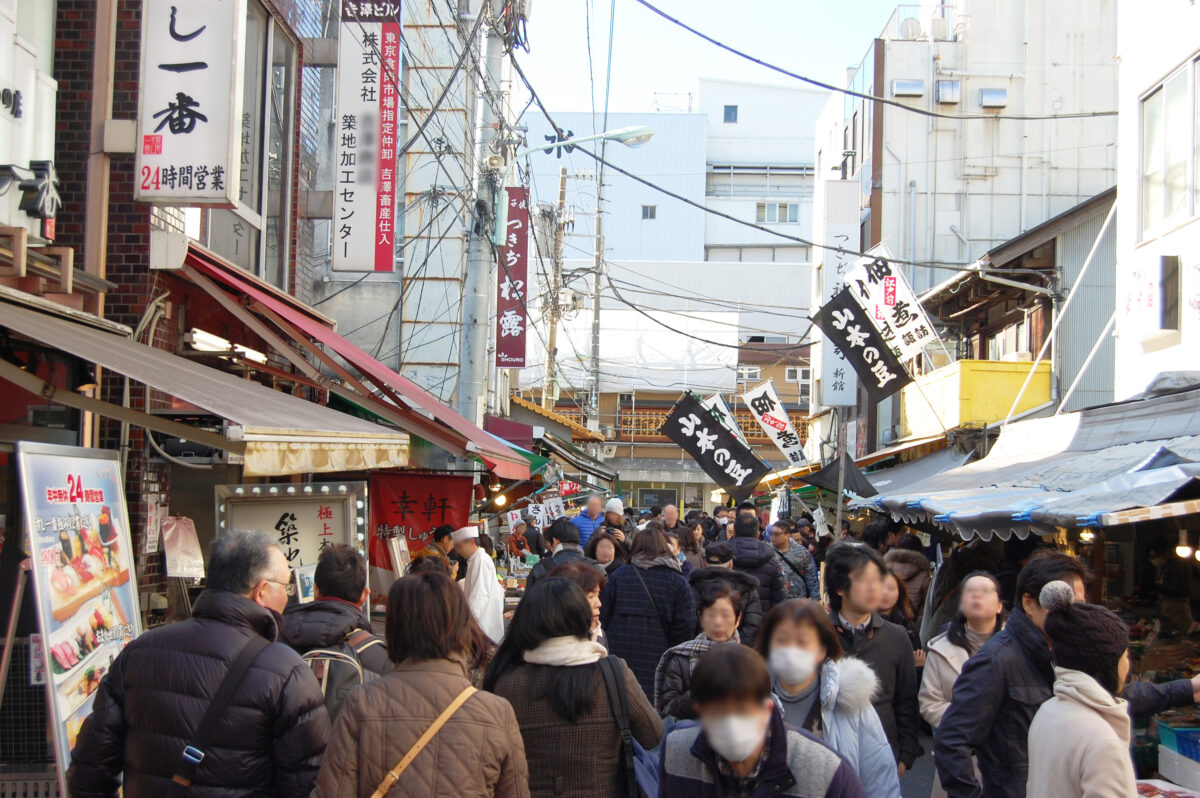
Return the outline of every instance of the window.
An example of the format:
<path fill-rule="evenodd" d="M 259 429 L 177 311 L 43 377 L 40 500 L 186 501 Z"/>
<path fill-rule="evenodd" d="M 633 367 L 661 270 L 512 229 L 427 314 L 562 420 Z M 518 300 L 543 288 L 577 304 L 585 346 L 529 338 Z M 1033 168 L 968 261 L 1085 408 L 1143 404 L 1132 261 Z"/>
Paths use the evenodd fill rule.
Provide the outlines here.
<path fill-rule="evenodd" d="M 723 121 L 727 124 L 736 124 L 738 121 L 738 105 L 725 105 L 723 111 Z"/>
<path fill-rule="evenodd" d="M 756 207 L 756 222 L 761 223 L 799 223 L 800 203 L 758 203 Z"/>
<path fill-rule="evenodd" d="M 979 90 L 979 103 L 982 108 L 1003 108 L 1008 105 L 1007 88 L 987 88 Z"/>
<path fill-rule="evenodd" d="M 1181 280 L 1180 257 L 1173 256 L 1162 256 L 1160 260 L 1160 330 L 1180 330 L 1180 310 Z"/>
<path fill-rule="evenodd" d="M 1189 215 L 1189 160 L 1192 156 L 1193 138 L 1196 124 L 1188 82 L 1189 70 L 1181 70 L 1143 100 L 1141 111 L 1141 224 L 1143 236 L 1152 235 L 1162 224 Z"/>
<path fill-rule="evenodd" d="M 938 80 L 935 85 L 937 102 L 941 104 L 958 104 L 961 100 L 961 82 L 958 80 Z"/>
<path fill-rule="evenodd" d="M 656 219 L 656 205 L 641 205 L 641 218 L 644 220 L 652 220 Z"/>
<path fill-rule="evenodd" d="M 247 14 L 244 84 L 244 105 L 240 132 L 241 146 L 239 198 L 237 207 L 229 210 L 208 210 L 205 231 L 207 246 L 249 272 L 278 287 L 287 288 L 287 265 L 289 261 L 292 156 L 294 132 L 293 107 L 296 72 L 296 49 L 294 43 L 258 2 L 250 2 Z"/>
<path fill-rule="evenodd" d="M 811 370 L 807 367 L 787 367 L 785 373 L 785 381 L 791 383 L 798 383 L 799 391 L 799 395 L 802 401 L 806 402 L 810 395 L 810 388 Z"/>
<path fill-rule="evenodd" d="M 739 382 L 757 381 L 761 379 L 761 367 L 739 366 L 737 372 Z"/>

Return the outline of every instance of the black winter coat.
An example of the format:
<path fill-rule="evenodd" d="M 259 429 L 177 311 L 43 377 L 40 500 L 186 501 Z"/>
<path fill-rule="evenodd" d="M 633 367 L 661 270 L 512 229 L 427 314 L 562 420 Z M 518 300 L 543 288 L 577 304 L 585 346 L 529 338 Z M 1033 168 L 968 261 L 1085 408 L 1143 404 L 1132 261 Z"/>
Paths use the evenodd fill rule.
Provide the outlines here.
<path fill-rule="evenodd" d="M 755 578 L 759 585 L 759 595 L 764 613 L 786 598 L 784 581 L 780 565 L 774 557 L 775 549 L 768 543 L 757 538 L 735 537 L 730 540 L 734 554 L 733 565 L 735 570 L 745 573 Z"/>
<path fill-rule="evenodd" d="M 123 784 L 125 798 L 157 798 L 168 795 L 179 759 L 238 652 L 253 634 L 275 640 L 278 626 L 269 610 L 234 593 L 206 591 L 196 601 L 192 619 L 146 632 L 127 646 L 114 661 L 98 688 L 92 714 L 86 719 L 78 737 L 67 779 L 73 798 L 115 798 Z M 299 798 L 311 792 L 331 729 L 322 694 L 310 668 L 285 644 L 273 643 L 260 652 L 232 697 L 187 793 L 190 798 Z"/>
<path fill-rule="evenodd" d="M 532 568 L 526 579 L 526 591 L 533 587 L 537 580 L 544 578 L 556 567 L 573 562 L 582 561 L 592 564 L 599 568 L 599 564 L 584 555 L 582 548 L 575 544 L 563 544 L 563 548 L 555 554 L 541 558 Z"/>
<path fill-rule="evenodd" d="M 359 608 L 347 602 L 337 599 L 323 599 L 305 604 L 293 604 L 284 611 L 280 639 L 302 655 L 314 649 L 323 648 L 338 649 L 350 635 L 359 630 L 371 631 L 371 623 Z M 363 668 L 381 676 L 393 670 L 394 665 L 388 657 L 386 645 L 382 638 L 372 634 L 372 639 L 361 644 L 357 657 Z"/>
<path fill-rule="evenodd" d="M 725 581 L 731 584 L 740 592 L 742 599 L 742 614 L 738 630 L 740 641 L 747 646 L 753 646 L 762 623 L 764 613 L 758 591 L 760 586 L 754 577 L 747 574 L 721 567 L 706 567 L 692 572 L 688 578 L 697 599 L 697 607 L 702 590 L 709 584 L 716 581 Z M 701 631 L 697 617 L 695 631 L 696 635 Z"/>
<path fill-rule="evenodd" d="M 625 660 L 647 696 L 653 696 L 656 668 L 663 654 L 667 649 L 693 638 L 697 616 L 695 596 L 686 580 L 679 571 L 665 565 L 657 565 L 647 569 L 631 564 L 620 567 L 609 579 L 602 595 L 601 622 L 607 636 L 609 653 Z M 639 572 L 647 587 L 642 587 Z"/>
<path fill-rule="evenodd" d="M 872 615 L 869 627 L 864 631 L 852 632 L 841 625 L 836 612 L 831 616 L 845 654 L 860 659 L 869 665 L 879 680 L 879 687 L 872 701 L 897 761 L 911 769 L 913 762 L 924 753 L 919 740 L 920 720 L 918 700 L 919 685 L 915 668 L 912 645 L 905 629 L 881 618 L 877 612 Z"/>
<path fill-rule="evenodd" d="M 1053 696 L 1054 672 L 1046 636 L 1019 609 L 1011 615 L 1004 630 L 994 635 L 965 665 L 954 686 L 953 700 L 935 734 L 935 762 L 942 785 L 950 798 L 1025 798 L 1028 770 L 1028 732 L 1035 714 L 1042 704 Z M 1189 679 L 1160 684 L 1138 683 L 1129 686 L 1124 693 L 1132 717 L 1141 719 L 1170 707 L 1192 705 L 1193 692 Z M 983 785 L 978 784 L 971 757 L 977 757 Z"/>

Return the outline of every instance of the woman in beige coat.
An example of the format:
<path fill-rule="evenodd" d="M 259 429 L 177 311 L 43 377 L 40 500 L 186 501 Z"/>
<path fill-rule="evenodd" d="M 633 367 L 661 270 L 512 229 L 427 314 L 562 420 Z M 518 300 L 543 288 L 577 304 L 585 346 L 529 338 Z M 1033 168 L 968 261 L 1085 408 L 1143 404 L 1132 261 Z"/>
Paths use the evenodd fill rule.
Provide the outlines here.
<path fill-rule="evenodd" d="M 919 699 L 919 707 L 923 718 L 936 730 L 951 702 L 954 683 L 967 660 L 976 653 L 1003 625 L 1004 613 L 998 580 L 987 572 L 978 571 L 967 575 L 961 584 L 959 612 L 950 623 L 947 631 L 929 640 Z M 945 798 L 946 794 L 935 772 L 931 798 Z"/>
<path fill-rule="evenodd" d="M 1136 780 L 1129 751 L 1132 732 L 1127 703 L 1115 696 L 1122 690 L 1130 669 L 1128 653 L 1128 628 L 1114 613 L 1098 605 L 1075 603 L 1074 591 L 1065 581 L 1049 582 L 1040 593 L 1039 604 L 1048 611 L 1044 630 L 1050 642 L 1055 671 L 1054 696 L 1039 707 L 1029 730 L 1029 763 L 1026 798 L 1126 798 L 1137 794 Z"/>
<path fill-rule="evenodd" d="M 387 650 L 396 669 L 379 679 L 352 691 L 346 698 L 333 729 L 313 794 L 314 798 L 368 797 L 383 783 L 383 795 L 432 796 L 451 795 L 478 798 L 529 798 L 528 771 L 522 738 L 512 706 L 503 697 L 475 691 L 468 679 L 468 667 L 477 668 L 487 642 L 473 616 L 465 595 L 448 577 L 439 573 L 419 573 L 399 579 L 389 591 L 386 627 Z M 389 775 L 442 713 L 465 695 L 465 700 L 395 781 Z"/>

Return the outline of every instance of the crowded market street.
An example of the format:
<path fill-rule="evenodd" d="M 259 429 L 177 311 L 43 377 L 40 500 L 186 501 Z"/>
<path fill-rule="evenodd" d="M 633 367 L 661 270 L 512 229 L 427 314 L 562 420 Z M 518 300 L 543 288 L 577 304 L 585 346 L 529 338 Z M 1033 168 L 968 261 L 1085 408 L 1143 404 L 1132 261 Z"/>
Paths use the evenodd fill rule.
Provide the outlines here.
<path fill-rule="evenodd" d="M 722 3 L 692 0 L 0 0 L 0 798 L 557 798 L 1200 798 L 1200 7 L 1180 0 L 962 0 Z"/>

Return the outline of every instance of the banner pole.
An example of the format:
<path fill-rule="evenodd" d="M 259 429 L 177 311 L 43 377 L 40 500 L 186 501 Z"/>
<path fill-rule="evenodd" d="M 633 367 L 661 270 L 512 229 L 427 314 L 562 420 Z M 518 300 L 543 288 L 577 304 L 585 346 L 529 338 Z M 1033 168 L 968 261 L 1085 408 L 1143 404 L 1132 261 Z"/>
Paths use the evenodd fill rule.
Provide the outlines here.
<path fill-rule="evenodd" d="M 835 540 L 840 532 L 843 515 L 843 501 L 844 491 L 846 447 L 846 422 L 839 412 L 838 417 L 838 443 L 837 447 L 839 468 L 838 477 L 838 487 L 836 499 L 836 511 L 834 532 Z"/>

